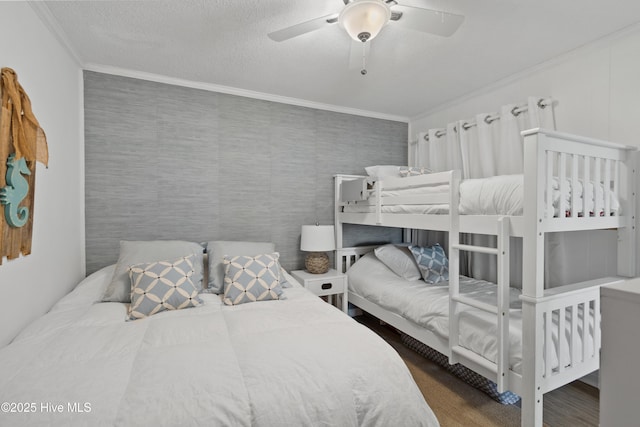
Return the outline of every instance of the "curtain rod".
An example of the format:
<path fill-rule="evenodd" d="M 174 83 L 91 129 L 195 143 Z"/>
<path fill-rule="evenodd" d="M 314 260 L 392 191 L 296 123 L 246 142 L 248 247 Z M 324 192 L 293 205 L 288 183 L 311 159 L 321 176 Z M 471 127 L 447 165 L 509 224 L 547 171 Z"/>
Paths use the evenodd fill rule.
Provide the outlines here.
<path fill-rule="evenodd" d="M 520 104 L 522 105 L 517 105 L 511 109 L 511 114 L 516 117 L 522 113 L 528 111 L 528 104 Z M 550 98 L 540 98 L 537 103 L 537 105 L 540 109 L 544 109 L 548 106 L 553 105 L 555 101 L 553 98 L 549 97 Z M 493 113 L 485 115 L 484 121 L 488 124 L 500 119 L 499 113 Z M 478 125 L 474 120 L 463 122 L 461 127 L 466 130 Z M 436 138 L 439 138 L 447 134 L 446 129 L 440 129 L 435 132 Z M 425 141 L 429 141 L 428 133 L 423 136 Z M 454 129 L 457 133 L 457 125 Z"/>

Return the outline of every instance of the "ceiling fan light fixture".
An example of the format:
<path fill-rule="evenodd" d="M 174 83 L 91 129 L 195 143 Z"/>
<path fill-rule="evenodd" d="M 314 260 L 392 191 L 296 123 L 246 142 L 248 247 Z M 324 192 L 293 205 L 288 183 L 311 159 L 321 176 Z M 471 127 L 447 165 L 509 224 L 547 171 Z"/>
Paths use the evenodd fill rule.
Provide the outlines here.
<path fill-rule="evenodd" d="M 340 24 L 347 32 L 351 38 L 357 41 L 365 42 L 376 37 L 382 28 L 389 22 L 391 15 L 390 7 L 383 0 L 354 0 L 346 5 L 339 15 L 338 20 Z"/>

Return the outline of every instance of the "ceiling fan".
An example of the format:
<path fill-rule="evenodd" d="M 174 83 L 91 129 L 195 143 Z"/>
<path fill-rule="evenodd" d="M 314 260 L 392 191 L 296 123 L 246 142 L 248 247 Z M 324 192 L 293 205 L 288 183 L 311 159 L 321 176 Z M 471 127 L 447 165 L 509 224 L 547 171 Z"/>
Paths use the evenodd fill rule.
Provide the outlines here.
<path fill-rule="evenodd" d="M 383 27 L 391 21 L 406 28 L 446 37 L 450 36 L 457 30 L 464 20 L 464 16 L 420 7 L 403 5 L 394 0 L 344 0 L 345 6 L 340 12 L 320 17 L 269 33 L 268 37 L 277 42 L 281 42 L 325 27 L 337 23 L 343 28 L 354 41 L 365 43 L 372 40 L 379 34 Z M 367 74 L 364 66 L 360 73 Z M 367 49 L 363 48 L 363 60 Z M 352 48 L 351 63 L 354 57 Z"/>
<path fill-rule="evenodd" d="M 345 6 L 340 12 L 320 17 L 275 31 L 268 34 L 269 38 L 278 42 L 284 41 L 319 29 L 332 24 L 339 23 L 354 40 L 364 42 L 372 40 L 389 21 L 393 21 L 407 28 L 446 37 L 450 36 L 457 30 L 464 20 L 464 16 L 420 7 L 403 5 L 394 0 L 344 0 Z"/>

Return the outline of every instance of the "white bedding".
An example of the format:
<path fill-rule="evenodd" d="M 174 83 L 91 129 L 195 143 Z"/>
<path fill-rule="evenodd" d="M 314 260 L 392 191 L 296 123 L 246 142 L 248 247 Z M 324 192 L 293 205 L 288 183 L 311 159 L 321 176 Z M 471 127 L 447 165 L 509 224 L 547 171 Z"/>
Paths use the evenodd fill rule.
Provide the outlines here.
<path fill-rule="evenodd" d="M 377 259 L 373 253 L 369 253 L 356 262 L 347 272 L 350 291 L 433 332 L 446 340 L 449 336 L 448 318 L 449 310 L 449 295 L 448 282 L 431 285 L 421 280 L 408 281 L 398 276 Z M 496 362 L 498 349 L 496 316 L 464 305 L 460 318 L 460 332 L 459 341 L 461 345 L 481 355 L 492 362 Z M 519 289 L 510 288 L 510 368 L 520 374 L 522 359 L 522 315 Z M 478 301 L 495 305 L 497 300 L 497 287 L 492 283 L 460 276 L 460 292 Z M 557 350 L 558 334 L 554 331 L 553 338 L 555 346 L 551 362 L 554 369 L 558 366 Z M 593 321 L 590 325 L 590 339 L 587 344 L 588 352 L 593 350 Z M 568 352 L 564 352 L 567 358 L 563 362 L 566 367 L 570 362 Z M 567 339 L 570 335 L 565 335 L 565 348 L 569 348 Z M 582 343 L 578 343 L 581 352 Z M 580 311 L 579 318 L 583 318 Z"/>
<path fill-rule="evenodd" d="M 104 425 L 139 426 L 143 425 L 272 426 L 439 425 L 398 354 L 375 334 L 299 286 L 285 289 L 286 300 L 250 303 L 232 307 L 224 306 L 218 295 L 204 294 L 202 307 L 163 312 L 142 320 L 125 322 L 127 305 L 120 303 L 96 303 L 112 275 L 113 266 L 90 275 L 47 314 L 33 323 L 8 346 L 0 350 L 0 401 L 12 403 L 23 413 L 0 413 L 0 425 Z M 84 413 L 72 413 L 74 408 L 84 408 Z M 34 411 L 24 414 L 25 403 Z"/>
<path fill-rule="evenodd" d="M 460 190 L 459 213 L 465 215 L 501 215 L 518 216 L 523 214 L 523 175 L 502 175 L 487 178 L 473 179 L 467 179 L 460 182 Z M 381 197 L 414 196 L 438 193 L 448 193 L 449 189 L 448 185 L 414 187 L 411 183 L 411 177 L 408 177 L 406 188 L 395 188 L 381 191 Z M 382 213 L 439 214 L 448 214 L 448 205 L 421 205 L 391 204 L 382 206 Z M 594 193 L 593 189 L 597 187 L 596 196 L 598 203 L 598 215 L 602 215 L 604 208 L 604 191 L 601 183 L 598 187 L 591 181 L 587 186 L 587 208 L 590 214 L 595 211 Z M 362 213 L 375 213 L 375 206 L 370 204 L 375 202 L 375 191 L 367 202 L 363 204 L 353 203 L 344 207 L 343 212 Z M 553 206 L 548 208 L 547 216 L 559 217 L 560 201 L 560 195 L 559 180 L 554 178 L 553 185 Z M 575 209 L 579 215 L 583 215 L 583 182 L 578 182 L 575 204 Z M 566 182 L 565 209 L 571 211 L 571 182 L 567 178 Z M 612 212 L 617 212 L 620 204 L 611 192 L 610 203 Z"/>

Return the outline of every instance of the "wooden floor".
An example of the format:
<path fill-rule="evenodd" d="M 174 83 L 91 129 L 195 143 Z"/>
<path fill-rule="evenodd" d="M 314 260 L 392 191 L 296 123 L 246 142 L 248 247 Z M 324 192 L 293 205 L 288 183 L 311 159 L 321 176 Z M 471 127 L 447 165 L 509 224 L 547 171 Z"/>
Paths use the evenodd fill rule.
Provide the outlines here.
<path fill-rule="evenodd" d="M 376 318 L 359 315 L 356 319 L 377 333 L 398 351 L 410 370 L 418 386 L 443 427 L 452 426 L 520 426 L 520 408 L 515 405 L 501 405 L 482 392 L 468 385 L 439 366 L 423 357 L 402 344 L 398 333 L 392 327 L 380 325 Z M 599 401 L 597 389 L 580 382 L 575 382 L 544 395 L 544 424 L 550 427 L 563 426 L 598 426 L 599 416 Z"/>

